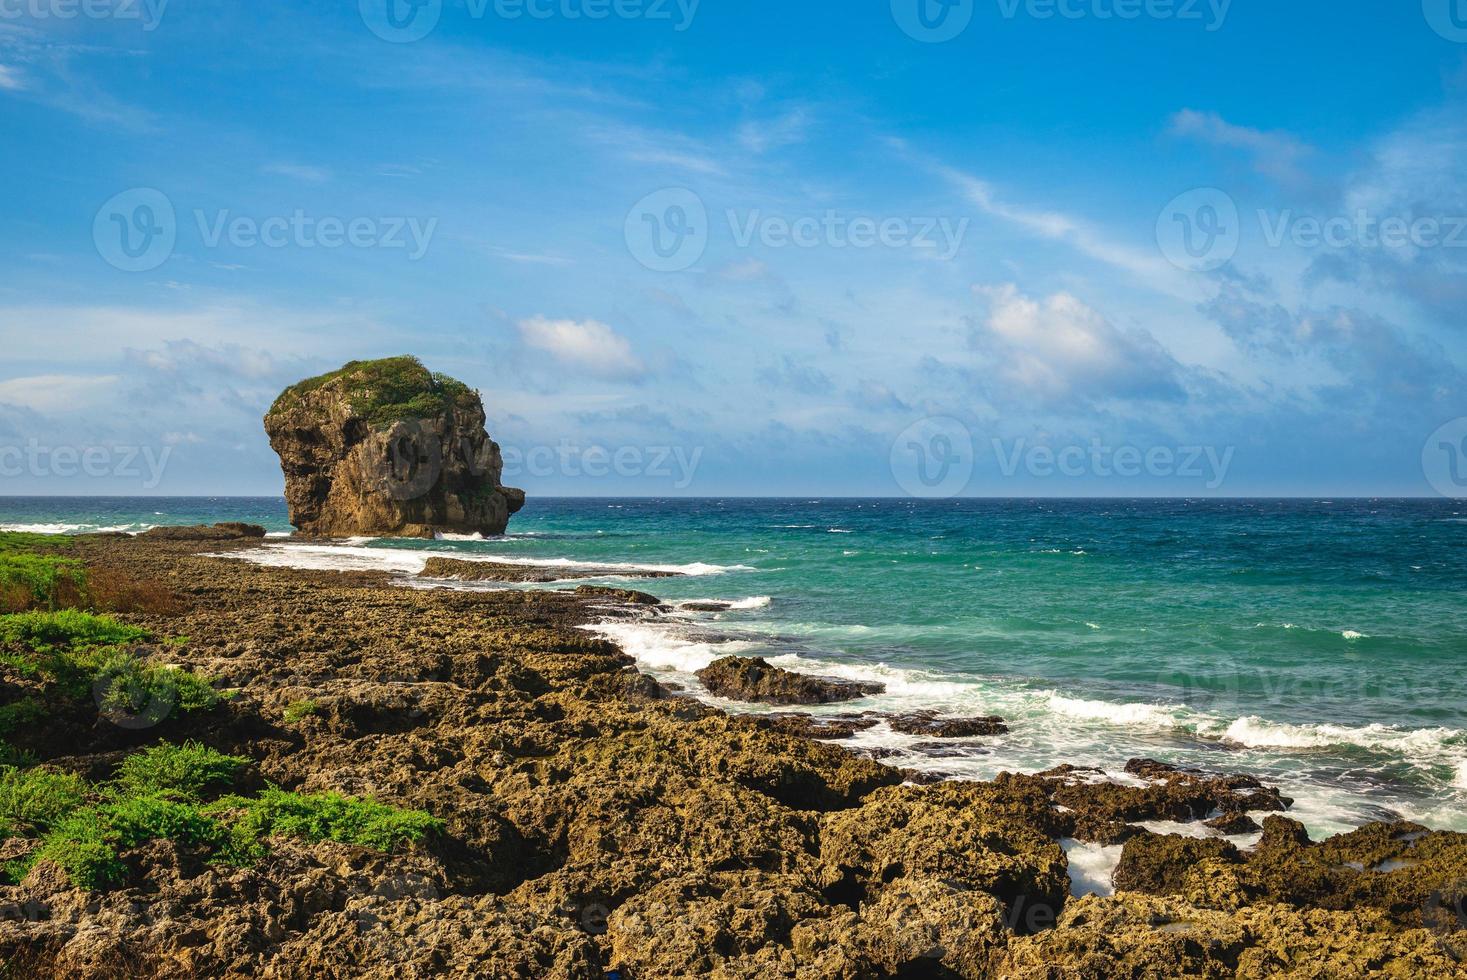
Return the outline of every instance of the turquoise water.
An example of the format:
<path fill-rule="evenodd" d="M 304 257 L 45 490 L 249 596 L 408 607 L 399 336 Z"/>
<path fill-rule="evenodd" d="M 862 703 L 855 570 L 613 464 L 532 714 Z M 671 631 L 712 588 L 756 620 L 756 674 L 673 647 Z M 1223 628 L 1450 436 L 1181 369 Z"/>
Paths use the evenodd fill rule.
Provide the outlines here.
<path fill-rule="evenodd" d="M 510 536 L 486 541 L 387 542 L 360 540 L 324 548 L 272 542 L 264 560 L 315 567 L 381 567 L 413 575 L 428 552 L 545 563 L 613 563 L 675 569 L 690 573 L 649 586 L 667 600 L 720 599 L 738 604 L 726 613 L 676 614 L 657 624 L 609 623 L 604 627 L 650 670 L 698 690 L 691 672 L 726 653 L 761 654 L 794 668 L 884 681 L 889 691 L 855 707 L 1001 714 L 1012 721 L 1013 735 L 935 749 L 879 726 L 856 743 L 898 751 L 902 763 L 981 778 L 1005 769 L 1039 770 L 1063 762 L 1115 768 L 1137 755 L 1260 775 L 1284 784 L 1311 829 L 1331 832 L 1380 816 L 1403 816 L 1467 830 L 1467 518 L 1455 501 L 1165 501 L 539 500 L 514 519 Z M 0 525 L 62 531 L 235 519 L 288 531 L 280 500 L 38 500 L 0 498 Z"/>

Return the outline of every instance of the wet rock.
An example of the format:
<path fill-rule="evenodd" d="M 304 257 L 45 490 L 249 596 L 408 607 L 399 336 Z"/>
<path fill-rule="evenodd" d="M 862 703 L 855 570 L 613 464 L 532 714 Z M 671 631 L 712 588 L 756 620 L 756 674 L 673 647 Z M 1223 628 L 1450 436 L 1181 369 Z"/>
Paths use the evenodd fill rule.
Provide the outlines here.
<path fill-rule="evenodd" d="M 1204 861 L 1216 860 L 1231 864 L 1241 863 L 1241 856 L 1235 845 L 1217 838 L 1194 838 L 1177 835 L 1162 835 L 1143 832 L 1130 838 L 1125 844 L 1120 861 L 1113 875 L 1113 884 L 1118 891 L 1139 891 L 1156 895 L 1175 894 L 1183 891 L 1187 874 Z"/>
<path fill-rule="evenodd" d="M 598 586 L 584 585 L 577 588 L 574 592 L 579 596 L 596 599 L 604 599 L 639 606 L 662 606 L 662 601 L 657 597 L 648 593 L 635 590 Z M 667 577 L 664 575 L 652 575 L 651 577 Z"/>
<path fill-rule="evenodd" d="M 732 603 L 711 601 L 707 602 L 697 601 L 693 602 L 683 602 L 678 605 L 679 610 L 697 612 L 723 612 L 732 609 Z"/>
<path fill-rule="evenodd" d="M 1234 811 L 1205 822 L 1204 826 L 1229 836 L 1235 836 L 1256 833 L 1262 829 L 1256 820 L 1244 813 Z"/>
<path fill-rule="evenodd" d="M 999 735 L 1008 733 L 1009 729 L 1002 719 L 996 716 L 963 718 L 939 717 L 936 712 L 919 712 L 888 717 L 888 723 L 895 731 L 906 734 L 942 738 L 956 738 Z"/>
<path fill-rule="evenodd" d="M 152 540 L 175 541 L 227 541 L 265 538 L 266 530 L 260 526 L 234 522 L 225 522 L 211 525 L 173 526 L 158 526 L 142 532 L 138 537 Z"/>
<path fill-rule="evenodd" d="M 533 566 L 432 557 L 427 560 L 423 570 L 419 573 L 420 577 L 438 579 L 450 579 L 464 581 L 490 581 L 520 583 L 549 583 L 563 580 L 565 576 Z"/>
<path fill-rule="evenodd" d="M 848 714 L 819 716 L 800 713 L 782 713 L 765 716 L 753 716 L 756 724 L 769 729 L 787 734 L 813 739 L 836 740 L 853 738 L 858 732 L 873 728 L 879 721 L 879 716 L 872 714 Z"/>
<path fill-rule="evenodd" d="M 885 685 L 824 678 L 796 673 L 772 666 L 761 658 L 726 657 L 697 672 L 700 680 L 712 694 L 734 700 L 781 705 L 824 704 L 853 700 L 884 692 Z"/>
<path fill-rule="evenodd" d="M 281 394 L 263 420 L 272 447 L 280 457 L 291 524 L 304 534 L 315 536 L 383 535 L 430 538 L 437 532 L 503 534 L 510 516 L 524 505 L 523 491 L 500 486 L 503 464 L 500 449 L 485 432 L 485 414 L 480 395 L 461 383 L 429 372 L 416 358 L 402 357 L 351 363 L 337 371 L 296 384 Z"/>

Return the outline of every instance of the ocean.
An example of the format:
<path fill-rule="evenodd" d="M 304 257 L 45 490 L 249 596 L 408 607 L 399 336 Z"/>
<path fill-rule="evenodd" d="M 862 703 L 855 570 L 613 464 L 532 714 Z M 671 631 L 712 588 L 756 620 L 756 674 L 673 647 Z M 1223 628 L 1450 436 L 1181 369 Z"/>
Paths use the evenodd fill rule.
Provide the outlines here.
<path fill-rule="evenodd" d="M 1278 785 L 1297 801 L 1292 814 L 1318 836 L 1393 817 L 1467 832 L 1467 505 L 1449 500 L 1168 500 L 532 499 L 505 537 L 485 540 L 394 541 L 358 539 L 331 545 L 292 545 L 283 501 L 275 498 L 0 498 L 0 527 L 61 533 L 233 520 L 261 523 L 276 535 L 253 560 L 315 568 L 381 568 L 413 577 L 430 553 L 562 567 L 584 563 L 685 573 L 639 585 L 672 602 L 721 599 L 734 605 L 721 613 L 678 612 L 657 622 L 614 621 L 599 627 L 653 674 L 699 691 L 693 672 L 724 655 L 758 655 L 791 669 L 885 683 L 886 694 L 816 712 L 937 710 L 946 714 L 1004 716 L 1010 735 L 941 744 L 876 727 L 845 744 L 888 750 L 891 763 L 982 780 L 1003 771 L 1040 771 L 1063 763 L 1104 768 L 1117 777 L 1129 758 L 1146 757 L 1215 771 L 1246 772 Z M 733 711 L 751 707 L 708 699 Z"/>

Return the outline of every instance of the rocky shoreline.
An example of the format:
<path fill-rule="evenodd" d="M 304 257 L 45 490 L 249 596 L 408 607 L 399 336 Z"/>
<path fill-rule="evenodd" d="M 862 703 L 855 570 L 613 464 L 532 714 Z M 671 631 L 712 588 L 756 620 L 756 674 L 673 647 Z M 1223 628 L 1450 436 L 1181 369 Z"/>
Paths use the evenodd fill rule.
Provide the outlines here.
<path fill-rule="evenodd" d="M 613 644 L 583 629 L 608 615 L 655 615 L 654 595 L 607 589 L 467 592 L 394 588 L 386 575 L 269 568 L 200 554 L 256 546 L 255 540 L 172 537 L 78 540 L 77 557 L 165 587 L 178 608 L 118 617 L 170 642 L 143 644 L 142 655 L 207 677 L 228 696 L 208 711 L 169 715 L 146 727 L 121 727 L 80 709 L 19 728 L 8 739 L 43 765 L 99 781 L 144 747 L 189 740 L 248 761 L 245 783 L 367 798 L 429 814 L 443 824 L 419 843 L 384 851 L 330 841 L 272 840 L 268 854 L 249 867 L 215 864 L 188 842 L 154 838 L 123 850 L 124 877 L 110 888 L 82 890 L 48 861 L 34 862 L 19 884 L 0 887 L 0 976 L 296 976 L 689 977 L 1461 977 L 1467 836 L 1384 822 L 1315 844 L 1287 814 L 1289 800 L 1244 774 L 1192 772 L 1134 759 L 1123 783 L 1077 767 L 977 782 L 923 780 L 834 744 L 867 723 L 868 716 L 730 715 L 662 687 Z M 1067 845 L 1123 845 L 1113 897 L 1074 897 Z M 1001 719 L 907 718 L 900 723 L 931 737 L 1004 736 Z M 1150 820 L 1214 825 L 1234 834 L 1262 830 L 1251 851 L 1219 838 L 1155 833 L 1139 825 Z M 823 692 L 759 671 L 755 688 L 787 705 Z M 6 861 L 21 858 L 34 844 L 21 834 L 0 842 Z M 26 679 L 7 674 L 6 705 Z"/>

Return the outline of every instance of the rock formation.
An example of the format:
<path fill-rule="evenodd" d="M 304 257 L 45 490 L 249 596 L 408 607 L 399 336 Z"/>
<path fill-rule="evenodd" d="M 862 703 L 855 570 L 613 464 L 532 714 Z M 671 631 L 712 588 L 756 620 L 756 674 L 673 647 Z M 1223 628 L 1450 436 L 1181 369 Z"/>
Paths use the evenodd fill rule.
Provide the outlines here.
<path fill-rule="evenodd" d="M 817 677 L 791 672 L 771 665 L 761 658 L 726 657 L 697 672 L 698 677 L 712 694 L 733 700 L 778 705 L 803 705 L 826 704 L 857 699 L 886 691 L 884 685 Z"/>
<path fill-rule="evenodd" d="M 458 381 L 428 371 L 416 358 L 401 357 L 350 363 L 334 372 L 297 383 L 281 394 L 263 420 L 272 446 L 281 459 L 291 523 L 303 534 L 314 536 L 380 535 L 430 538 L 437 532 L 501 534 L 524 501 L 523 491 L 500 486 L 503 466 L 500 450 L 485 431 L 485 414 L 479 395 Z"/>

